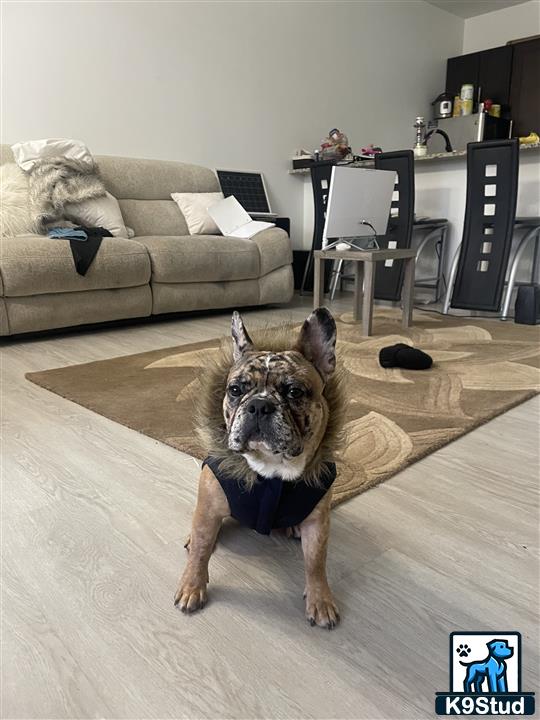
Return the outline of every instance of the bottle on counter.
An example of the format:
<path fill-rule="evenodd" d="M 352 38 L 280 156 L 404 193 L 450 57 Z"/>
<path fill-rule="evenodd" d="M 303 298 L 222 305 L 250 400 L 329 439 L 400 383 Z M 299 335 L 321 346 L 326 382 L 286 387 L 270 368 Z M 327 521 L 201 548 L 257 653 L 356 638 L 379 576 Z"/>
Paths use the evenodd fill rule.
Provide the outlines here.
<path fill-rule="evenodd" d="M 474 86 L 468 83 L 462 85 L 460 93 L 461 105 L 460 112 L 461 116 L 467 116 L 472 114 L 473 110 L 473 104 Z"/>
<path fill-rule="evenodd" d="M 461 114 L 461 97 L 458 95 L 454 96 L 453 111 L 452 117 L 459 117 Z"/>
<path fill-rule="evenodd" d="M 423 116 L 418 116 L 415 121 L 413 126 L 416 131 L 416 140 L 414 148 L 414 155 L 417 157 L 422 157 L 427 154 L 427 150 L 425 138 L 426 126 L 425 120 Z"/>

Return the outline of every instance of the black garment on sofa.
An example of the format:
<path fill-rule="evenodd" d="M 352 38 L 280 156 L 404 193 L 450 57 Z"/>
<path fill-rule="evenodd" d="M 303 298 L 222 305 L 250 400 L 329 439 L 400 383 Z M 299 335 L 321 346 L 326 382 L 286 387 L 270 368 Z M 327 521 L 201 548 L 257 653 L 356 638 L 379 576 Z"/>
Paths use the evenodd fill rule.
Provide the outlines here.
<path fill-rule="evenodd" d="M 100 227 L 78 227 L 74 230 L 81 230 L 87 233 L 88 239 L 85 241 L 74 239 L 70 239 L 70 245 L 77 273 L 83 276 L 86 274 L 94 259 L 100 247 L 103 237 L 113 237 L 112 233 L 107 229 Z"/>
<path fill-rule="evenodd" d="M 251 489 L 244 488 L 236 479 L 230 477 L 220 469 L 220 461 L 213 457 L 207 457 L 202 465 L 208 465 L 218 480 L 228 499 L 231 515 L 243 525 L 255 530 L 261 534 L 269 535 L 272 529 L 292 527 L 305 520 L 329 489 L 336 478 L 336 464 L 325 461 L 319 480 L 321 485 L 313 486 L 307 484 L 300 478 L 295 481 L 284 481 L 280 478 L 266 478 L 258 475 L 257 480 Z"/>

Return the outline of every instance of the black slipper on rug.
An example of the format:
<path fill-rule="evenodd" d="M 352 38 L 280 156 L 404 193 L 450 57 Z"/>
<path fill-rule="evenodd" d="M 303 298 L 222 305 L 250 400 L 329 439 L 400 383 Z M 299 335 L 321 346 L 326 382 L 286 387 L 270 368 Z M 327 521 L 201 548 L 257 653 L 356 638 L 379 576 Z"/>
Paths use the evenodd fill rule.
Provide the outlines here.
<path fill-rule="evenodd" d="M 432 359 L 427 353 L 403 343 L 398 344 L 386 347 L 381 349 L 379 355 L 379 363 L 384 368 L 398 367 L 411 370 L 422 370 L 429 369 L 433 363 Z"/>

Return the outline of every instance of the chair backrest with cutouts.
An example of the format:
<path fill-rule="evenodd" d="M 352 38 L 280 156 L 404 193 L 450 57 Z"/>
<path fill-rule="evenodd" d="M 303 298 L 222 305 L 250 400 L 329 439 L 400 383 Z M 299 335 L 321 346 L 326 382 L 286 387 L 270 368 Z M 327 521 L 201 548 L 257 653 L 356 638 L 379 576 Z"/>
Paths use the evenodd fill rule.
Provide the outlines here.
<path fill-rule="evenodd" d="M 461 248 L 451 305 L 455 308 L 496 311 L 500 308 L 511 247 L 516 211 L 519 163 L 519 142 L 517 138 L 509 140 L 498 140 L 467 144 L 467 187 L 465 215 Z"/>
<path fill-rule="evenodd" d="M 375 168 L 381 170 L 393 170 L 397 173 L 397 177 L 393 195 L 387 233 L 384 237 L 377 237 L 379 245 L 383 248 L 407 248 L 411 247 L 414 216 L 415 185 L 414 180 L 414 156 L 411 149 L 377 154 L 375 158 Z M 400 300 L 404 273 L 404 265 L 402 260 L 388 260 L 383 263 L 377 263 L 375 282 L 375 298 L 384 300 L 395 301 Z"/>

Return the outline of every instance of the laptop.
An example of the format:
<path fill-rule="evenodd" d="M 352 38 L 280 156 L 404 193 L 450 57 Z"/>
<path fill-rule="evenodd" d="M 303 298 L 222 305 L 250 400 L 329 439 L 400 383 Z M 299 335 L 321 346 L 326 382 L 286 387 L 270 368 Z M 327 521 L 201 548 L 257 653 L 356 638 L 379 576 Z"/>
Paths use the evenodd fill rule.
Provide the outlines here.
<path fill-rule="evenodd" d="M 216 169 L 216 174 L 225 198 L 234 195 L 243 208 L 253 217 L 269 218 L 269 219 L 277 217 L 277 214 L 272 212 L 265 185 L 262 173 L 258 172 Z"/>
<path fill-rule="evenodd" d="M 208 208 L 207 211 L 214 221 L 224 236 L 231 236 L 239 238 L 250 238 L 262 230 L 275 226 L 272 222 L 254 221 L 237 200 L 236 197 L 231 195 L 219 201 Z"/>
<path fill-rule="evenodd" d="M 341 238 L 361 240 L 353 244 L 359 248 L 368 241 L 386 234 L 393 194 L 397 175 L 395 171 L 379 170 L 339 166 L 334 166 L 332 170 L 323 237 L 323 248 L 331 241 Z"/>

